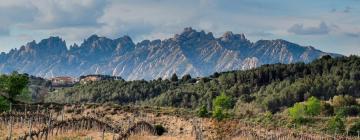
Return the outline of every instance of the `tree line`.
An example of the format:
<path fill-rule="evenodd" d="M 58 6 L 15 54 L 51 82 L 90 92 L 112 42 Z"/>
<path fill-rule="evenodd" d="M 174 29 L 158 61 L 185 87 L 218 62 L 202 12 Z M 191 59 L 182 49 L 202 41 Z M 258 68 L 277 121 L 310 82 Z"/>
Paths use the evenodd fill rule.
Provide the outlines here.
<path fill-rule="evenodd" d="M 115 81 L 102 81 L 94 82 L 84 85 L 79 85 L 54 92 L 45 97 L 47 101 L 66 102 L 75 102 L 98 103 L 111 102 L 119 104 L 134 104 L 145 105 L 166 106 L 188 108 L 198 108 L 204 106 L 209 110 L 213 109 L 213 100 L 222 92 L 231 99 L 231 108 L 236 108 L 236 104 L 247 103 L 252 103 L 263 109 L 274 113 L 288 107 L 292 106 L 297 102 L 301 102 L 312 96 L 324 100 L 328 100 L 337 95 L 347 95 L 355 97 L 360 97 L 360 58 L 355 56 L 332 58 L 330 56 L 326 56 L 307 64 L 303 63 L 287 64 L 278 64 L 264 65 L 255 69 L 224 72 L 220 73 L 215 73 L 207 77 L 193 78 L 188 74 L 180 78 L 175 74 L 169 79 L 158 79 L 147 81 L 143 80 L 127 81 L 123 80 Z"/>

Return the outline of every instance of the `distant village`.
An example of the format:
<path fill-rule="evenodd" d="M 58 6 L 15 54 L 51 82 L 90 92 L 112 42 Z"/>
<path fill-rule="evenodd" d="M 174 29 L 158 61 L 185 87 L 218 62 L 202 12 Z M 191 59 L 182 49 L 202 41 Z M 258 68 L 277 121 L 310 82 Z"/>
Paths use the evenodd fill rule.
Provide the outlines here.
<path fill-rule="evenodd" d="M 74 85 L 79 83 L 80 84 L 86 84 L 92 82 L 104 80 L 123 80 L 122 78 L 118 76 L 102 75 L 97 74 L 93 74 L 93 75 L 80 76 L 79 78 L 75 78 L 67 76 L 63 76 L 51 78 L 49 80 L 51 81 L 51 85 L 53 88 L 60 87 L 70 87 L 74 86 Z"/>

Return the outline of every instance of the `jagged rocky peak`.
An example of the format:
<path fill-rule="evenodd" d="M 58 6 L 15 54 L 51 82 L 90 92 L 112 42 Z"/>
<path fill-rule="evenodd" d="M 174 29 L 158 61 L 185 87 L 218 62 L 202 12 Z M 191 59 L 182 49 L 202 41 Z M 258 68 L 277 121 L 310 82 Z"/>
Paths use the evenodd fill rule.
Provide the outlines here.
<path fill-rule="evenodd" d="M 67 51 L 66 42 L 59 37 L 49 37 L 49 38 L 41 40 L 39 43 L 35 43 L 37 42 L 34 40 L 28 43 L 20 48 L 20 51 L 26 52 L 35 51 L 41 53 L 47 53 L 51 54 L 60 53 L 64 53 Z"/>
<path fill-rule="evenodd" d="M 93 44 L 98 41 L 100 37 L 98 35 L 94 34 L 92 35 L 86 39 L 84 41 L 81 45 L 81 47 L 87 46 L 91 47 L 89 46 L 95 46 Z"/>
<path fill-rule="evenodd" d="M 229 31 L 228 31 L 224 33 L 220 39 L 225 42 L 234 40 L 247 41 L 248 41 L 245 36 L 244 34 L 233 34 L 233 32 Z"/>
<path fill-rule="evenodd" d="M 144 40 L 140 42 L 135 46 L 140 47 L 145 47 L 149 46 L 151 42 L 149 41 L 151 40 Z"/>
<path fill-rule="evenodd" d="M 214 37 L 212 33 L 211 32 L 207 33 L 204 33 L 206 32 L 202 30 L 199 32 L 195 30 L 190 27 L 186 27 L 186 29 L 185 27 L 181 34 L 176 34 L 174 37 L 176 41 L 181 41 L 179 42 L 184 41 L 190 40 L 192 41 L 191 39 L 209 40 L 215 39 L 214 38 Z"/>
<path fill-rule="evenodd" d="M 282 39 L 277 39 L 273 41 L 274 44 L 287 45 L 293 45 L 295 44 Z"/>
<path fill-rule="evenodd" d="M 65 40 L 64 40 L 59 37 L 51 37 L 47 39 L 45 39 L 43 40 L 38 43 L 38 46 L 42 53 L 50 52 L 48 53 L 52 54 L 62 54 L 67 52 L 67 49 Z"/>
<path fill-rule="evenodd" d="M 155 39 L 157 40 L 151 40 L 153 41 L 148 40 L 144 40 L 136 44 L 136 47 L 140 48 L 145 47 L 153 46 L 157 46 L 161 44 L 161 40 L 159 39 Z"/>
<path fill-rule="evenodd" d="M 100 51 L 104 52 L 109 52 L 115 50 L 115 49 L 117 45 L 117 40 L 113 40 L 106 37 L 101 37 L 95 34 L 86 39 L 81 45 L 80 48 L 86 48 L 90 50 L 92 52 Z M 122 41 L 121 39 L 118 40 Z M 127 39 L 122 39 L 125 40 Z"/>
<path fill-rule="evenodd" d="M 310 49 L 308 48 L 303 46 L 297 45 L 299 44 L 292 43 L 288 41 L 281 39 L 277 39 L 275 40 L 271 40 L 267 42 L 270 43 L 266 45 L 269 47 L 276 47 L 290 49 L 296 49 L 292 51 L 297 52 L 304 51 L 306 49 Z"/>
<path fill-rule="evenodd" d="M 132 38 L 127 35 L 123 35 L 125 36 L 115 39 L 116 42 L 124 43 L 128 44 L 126 43 L 133 43 L 132 39 L 130 39 Z"/>
<path fill-rule="evenodd" d="M 44 39 L 39 42 L 38 45 L 42 47 L 51 47 L 49 48 L 53 47 L 53 48 L 55 47 L 66 48 L 66 44 L 65 40 L 63 40 L 59 37 L 49 37 L 48 39 Z"/>
<path fill-rule="evenodd" d="M 134 42 L 132 40 L 129 36 L 126 35 L 122 37 L 114 40 L 116 44 L 116 48 L 115 51 L 116 49 L 117 54 L 121 55 L 134 50 L 135 46 Z"/>
<path fill-rule="evenodd" d="M 232 39 L 234 35 L 231 31 L 228 31 L 224 33 L 222 37 L 222 39 L 225 39 L 223 40 L 228 39 Z"/>
<path fill-rule="evenodd" d="M 252 42 L 251 42 L 248 40 L 246 38 L 244 34 L 233 34 L 233 32 L 229 31 L 227 32 L 225 32 L 221 37 L 216 40 L 220 41 L 218 42 L 228 49 L 235 50 L 239 50 L 243 53 L 250 51 L 248 49 L 252 46 Z"/>
<path fill-rule="evenodd" d="M 30 46 L 28 47 L 32 46 L 35 46 L 37 44 L 35 40 L 32 41 L 27 43 L 25 46 Z"/>
<path fill-rule="evenodd" d="M 125 36 L 118 38 L 114 40 L 116 45 L 118 46 L 116 47 L 121 46 L 126 46 L 130 48 L 134 48 L 135 46 L 134 42 L 132 40 L 129 36 L 125 35 Z"/>
<path fill-rule="evenodd" d="M 87 38 L 85 42 L 90 42 L 98 40 L 100 37 L 98 35 L 95 34 L 91 35 L 91 36 Z"/>
<path fill-rule="evenodd" d="M 150 43 L 150 45 L 155 46 L 156 45 L 160 45 L 161 44 L 161 40 L 159 39 L 155 39 L 157 40 L 152 40 Z"/>
<path fill-rule="evenodd" d="M 79 46 L 75 44 L 70 46 L 70 50 L 67 50 L 65 41 L 58 37 L 52 37 L 43 40 L 38 43 L 34 41 L 30 42 L 19 49 L 13 49 L 8 53 L 2 53 L 0 56 L 0 73 L 8 73 L 20 69 L 24 72 L 34 75 L 42 75 L 47 76 L 51 71 L 56 76 L 70 75 L 76 77 L 85 74 L 92 74 L 98 69 L 103 74 L 113 74 L 115 70 L 121 76 L 128 80 L 141 79 L 145 79 L 149 80 L 153 78 L 164 77 L 175 72 L 180 75 L 186 73 L 188 73 L 195 77 L 208 75 L 218 71 L 224 71 L 240 69 L 247 69 L 259 66 L 262 64 L 298 62 L 309 62 L 324 55 L 328 54 L 332 56 L 340 56 L 340 55 L 322 52 L 311 47 L 306 47 L 302 46 L 282 40 L 261 40 L 253 43 L 246 39 L 245 34 L 235 34 L 231 32 L 225 32 L 221 37 L 215 38 L 211 32 L 197 31 L 190 27 L 187 27 L 180 33 L 169 39 L 159 40 L 145 40 L 141 41 L 135 45 L 130 36 L 125 36 L 115 39 L 104 38 L 94 34 L 84 40 Z"/>
<path fill-rule="evenodd" d="M 37 44 L 35 40 L 32 41 L 25 44 L 27 45 L 22 45 L 19 50 L 24 52 L 28 52 L 32 50 L 33 48 L 34 50 Z"/>

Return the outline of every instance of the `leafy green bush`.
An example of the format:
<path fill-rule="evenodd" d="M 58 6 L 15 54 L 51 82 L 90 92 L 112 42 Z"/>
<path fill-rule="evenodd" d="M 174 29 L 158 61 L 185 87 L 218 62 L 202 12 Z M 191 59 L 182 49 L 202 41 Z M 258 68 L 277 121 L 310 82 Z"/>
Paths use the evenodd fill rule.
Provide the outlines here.
<path fill-rule="evenodd" d="M 345 125 L 343 119 L 341 118 L 342 117 L 337 115 L 333 117 L 328 121 L 327 126 L 328 133 L 329 132 L 334 134 L 337 133 L 335 134 L 340 134 L 345 132 Z"/>
<path fill-rule="evenodd" d="M 226 114 L 225 115 L 224 111 L 233 107 L 233 105 L 232 101 L 230 97 L 225 95 L 225 93 L 221 93 L 221 95 L 217 96 L 213 101 L 213 109 L 212 116 L 218 120 L 223 120 L 221 119 L 225 118 Z"/>
<path fill-rule="evenodd" d="M 313 97 L 310 97 L 305 103 L 305 107 L 306 105 L 305 110 L 306 114 L 311 116 L 315 116 L 320 114 L 321 108 L 320 100 L 319 100 L 316 98 L 312 96 Z"/>
<path fill-rule="evenodd" d="M 208 116 L 208 112 L 206 106 L 204 105 L 202 105 L 197 112 L 198 116 L 201 117 L 207 117 Z"/>
<path fill-rule="evenodd" d="M 9 110 L 9 106 L 10 102 L 6 100 L 6 99 L 1 96 L 0 97 L 0 112 L 6 111 Z"/>
<path fill-rule="evenodd" d="M 348 131 L 349 136 L 350 135 L 357 136 L 360 134 L 360 120 L 358 120 L 358 121 L 351 125 Z"/>
<path fill-rule="evenodd" d="M 314 97 L 310 97 L 304 104 L 300 103 L 295 103 L 293 107 L 289 108 L 289 115 L 293 122 L 299 123 L 303 123 L 305 121 L 305 117 L 306 115 L 313 116 L 319 115 L 321 110 L 321 101 Z"/>
<path fill-rule="evenodd" d="M 224 115 L 222 107 L 218 106 L 217 105 L 212 113 L 212 117 L 220 121 L 221 120 L 225 118 L 225 113 Z"/>
<path fill-rule="evenodd" d="M 224 109 L 228 109 L 232 108 L 233 105 L 232 104 L 231 98 L 228 96 L 227 96 L 223 93 L 221 93 L 221 95 L 216 97 L 213 102 L 213 106 L 216 107 L 220 107 Z"/>
<path fill-rule="evenodd" d="M 298 123 L 303 123 L 305 119 L 304 117 L 305 115 L 305 106 L 303 104 L 299 103 L 294 103 L 296 104 L 287 111 L 289 111 L 289 115 L 293 122 Z"/>

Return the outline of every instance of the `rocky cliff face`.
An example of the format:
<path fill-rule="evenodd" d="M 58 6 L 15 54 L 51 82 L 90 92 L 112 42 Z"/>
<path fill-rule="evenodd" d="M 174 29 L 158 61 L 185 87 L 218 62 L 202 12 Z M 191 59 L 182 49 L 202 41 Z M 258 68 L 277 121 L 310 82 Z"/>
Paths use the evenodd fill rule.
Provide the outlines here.
<path fill-rule="evenodd" d="M 337 54 L 326 53 L 311 47 L 306 47 L 282 40 L 261 40 L 253 43 L 246 39 L 245 35 L 227 32 L 222 36 L 218 38 L 214 37 L 211 32 L 207 33 L 203 31 L 199 32 L 190 28 L 185 28 L 183 32 L 171 38 L 163 40 L 145 40 L 135 44 L 130 37 L 126 36 L 114 40 L 104 37 L 100 37 L 96 35 L 92 35 L 79 46 L 75 44 L 71 46 L 67 49 L 65 41 L 58 37 L 52 37 L 43 40 L 38 43 L 33 41 L 18 49 L 14 49 L 7 53 L 0 53 L 0 73 L 7 73 L 17 70 L 17 71 L 43 77 L 63 76 L 64 75 L 77 77 L 81 75 L 90 74 L 104 74 L 120 76 L 129 80 L 140 79 L 169 78 L 174 72 L 179 75 L 190 74 L 194 77 L 209 75 L 215 72 L 253 68 L 263 64 L 282 63 L 309 62 L 324 55 L 341 56 Z"/>

